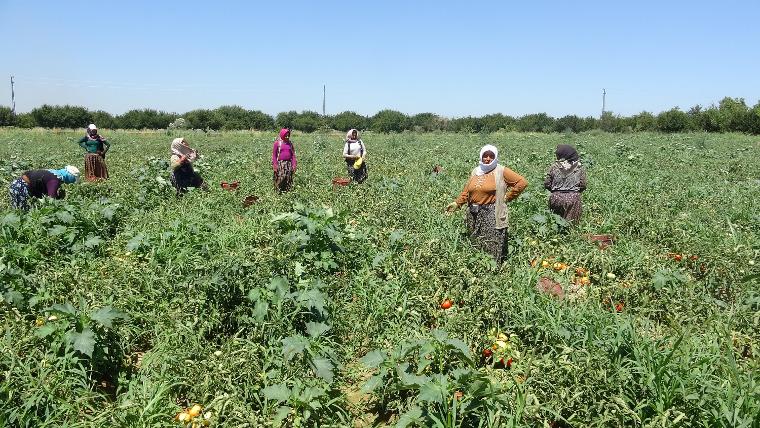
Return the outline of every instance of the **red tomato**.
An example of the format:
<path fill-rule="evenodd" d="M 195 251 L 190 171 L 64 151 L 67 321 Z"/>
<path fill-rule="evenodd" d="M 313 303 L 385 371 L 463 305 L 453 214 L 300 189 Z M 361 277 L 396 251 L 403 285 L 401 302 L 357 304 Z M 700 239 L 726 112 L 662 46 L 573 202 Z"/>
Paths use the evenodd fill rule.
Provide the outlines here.
<path fill-rule="evenodd" d="M 506 366 L 508 369 L 511 368 L 511 367 L 513 360 L 510 356 L 510 359 L 509 357 L 506 363 Z"/>
<path fill-rule="evenodd" d="M 450 299 L 446 299 L 441 303 L 440 307 L 445 310 L 446 310 L 452 307 L 453 303 Z"/>
<path fill-rule="evenodd" d="M 615 308 L 617 312 L 622 312 L 624 308 L 624 303 L 622 302 L 615 304 Z"/>
<path fill-rule="evenodd" d="M 490 358 L 491 357 L 493 353 L 491 349 L 489 348 L 485 348 L 482 352 L 482 356 L 486 358 Z"/>

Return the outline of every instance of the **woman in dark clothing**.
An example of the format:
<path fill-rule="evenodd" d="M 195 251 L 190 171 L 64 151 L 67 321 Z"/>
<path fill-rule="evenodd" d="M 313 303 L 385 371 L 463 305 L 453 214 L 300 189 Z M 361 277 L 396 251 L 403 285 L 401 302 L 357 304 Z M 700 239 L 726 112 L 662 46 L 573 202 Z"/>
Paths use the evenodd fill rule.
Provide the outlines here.
<path fill-rule="evenodd" d="M 97 128 L 94 124 L 90 124 L 86 131 L 86 135 L 77 142 L 86 152 L 84 160 L 85 168 L 85 176 L 88 181 L 95 181 L 101 179 L 107 179 L 109 175 L 105 161 L 105 156 L 110 147 L 110 143 L 104 138 L 98 134 Z"/>
<path fill-rule="evenodd" d="M 189 147 L 184 138 L 175 138 L 170 145 L 171 155 L 170 163 L 172 170 L 170 181 L 175 188 L 178 195 L 185 193 L 188 187 L 207 189 L 207 186 L 201 177 L 192 167 L 192 162 L 196 160 L 198 156 L 197 151 Z"/>
<path fill-rule="evenodd" d="M 544 187 L 551 192 L 549 200 L 549 209 L 556 214 L 576 225 L 579 221 L 582 213 L 581 193 L 586 189 L 586 174 L 575 148 L 569 145 L 558 145 L 556 151 L 556 162 L 552 164 L 545 176 Z"/>
<path fill-rule="evenodd" d="M 31 170 L 26 172 L 20 177 L 11 183 L 9 193 L 11 206 L 16 209 L 28 211 L 30 207 L 29 202 L 29 198 L 40 198 L 47 196 L 56 199 L 62 199 L 65 195 L 62 186 L 63 183 L 71 184 L 76 182 L 79 175 L 79 170 L 75 167 L 71 166 L 67 166 L 59 170 Z"/>

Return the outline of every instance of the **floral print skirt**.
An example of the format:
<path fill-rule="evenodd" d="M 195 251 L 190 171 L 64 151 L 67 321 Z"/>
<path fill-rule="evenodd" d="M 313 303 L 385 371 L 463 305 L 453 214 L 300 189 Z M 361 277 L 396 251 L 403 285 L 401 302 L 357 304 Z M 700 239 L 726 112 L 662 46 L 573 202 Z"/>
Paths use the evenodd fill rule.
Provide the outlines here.
<path fill-rule="evenodd" d="M 507 242 L 508 232 L 507 228 L 496 229 L 495 204 L 481 205 L 472 204 L 467 207 L 466 220 L 469 236 L 474 245 L 493 256 L 497 264 L 501 264 L 506 259 L 507 251 Z"/>

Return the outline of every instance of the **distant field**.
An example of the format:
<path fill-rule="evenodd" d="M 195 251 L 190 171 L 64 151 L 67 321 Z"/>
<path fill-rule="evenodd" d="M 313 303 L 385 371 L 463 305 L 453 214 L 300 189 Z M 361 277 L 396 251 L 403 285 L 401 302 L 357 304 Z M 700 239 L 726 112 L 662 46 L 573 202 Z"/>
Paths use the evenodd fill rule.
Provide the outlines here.
<path fill-rule="evenodd" d="M 576 426 L 760 426 L 760 142 L 757 137 L 734 134 L 459 134 L 415 133 L 362 135 L 368 150 L 369 178 L 365 184 L 333 188 L 331 178 L 347 175 L 341 157 L 342 133 L 293 135 L 299 162 L 294 191 L 279 196 L 272 190 L 271 150 L 274 133 L 217 133 L 103 132 L 113 145 L 107 160 L 111 178 L 105 183 L 68 185 L 65 201 L 44 201 L 27 215 L 8 208 L 7 184 L 27 169 L 58 168 L 69 163 L 83 169 L 80 132 L 4 129 L 0 131 L 0 182 L 4 187 L 0 211 L 0 311 L 5 329 L 0 338 L 0 426 L 181 426 L 174 417 L 197 402 L 212 426 Z M 528 178 L 529 189 L 510 205 L 510 258 L 501 269 L 467 242 L 462 211 L 447 217 L 442 209 L 458 195 L 484 143 L 500 148 L 499 161 Z M 548 196 L 542 185 L 557 143 L 576 145 L 589 172 L 582 221 L 577 229 L 566 232 L 546 210 Z M 195 166 L 210 185 L 210 192 L 193 191 L 178 200 L 168 183 L 169 142 L 182 135 L 204 155 Z M 536 291 L 536 283 L 542 276 L 560 282 L 567 296 L 561 300 Z M 603 250 L 586 238 L 590 234 L 613 234 L 614 244 Z M 242 182 L 236 194 L 220 189 L 221 180 Z M 252 193 L 260 199 L 248 209 L 241 200 Z M 585 274 L 576 268 L 590 271 L 589 285 L 573 285 Z M 449 310 L 439 307 L 446 298 L 455 302 Z M 493 349 L 491 360 L 481 357 L 485 348 Z M 444 167 L 441 174 L 430 173 L 436 163 Z"/>

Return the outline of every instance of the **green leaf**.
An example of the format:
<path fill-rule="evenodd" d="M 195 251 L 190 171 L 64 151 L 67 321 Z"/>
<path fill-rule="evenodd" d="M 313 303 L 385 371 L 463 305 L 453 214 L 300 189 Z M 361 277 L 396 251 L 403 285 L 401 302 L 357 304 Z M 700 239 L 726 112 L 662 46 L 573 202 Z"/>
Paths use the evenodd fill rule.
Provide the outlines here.
<path fill-rule="evenodd" d="M 446 343 L 461 352 L 463 356 L 468 357 L 470 356 L 470 350 L 466 344 L 461 340 L 457 338 L 447 339 Z"/>
<path fill-rule="evenodd" d="M 300 302 L 302 307 L 309 309 L 314 309 L 321 313 L 325 313 L 325 299 L 324 294 L 317 289 L 309 289 L 309 290 L 299 293 L 298 297 L 298 301 Z"/>
<path fill-rule="evenodd" d="M 269 306 L 268 302 L 261 300 L 256 302 L 253 312 L 253 315 L 256 320 L 260 322 L 264 320 L 268 312 Z"/>
<path fill-rule="evenodd" d="M 298 354 L 302 354 L 309 344 L 309 340 L 304 337 L 299 335 L 295 335 L 282 339 L 283 347 L 282 351 L 286 361 L 290 361 L 292 358 Z"/>
<path fill-rule="evenodd" d="M 308 322 L 310 323 L 306 323 L 306 328 L 307 334 L 313 338 L 317 338 L 323 334 L 331 328 L 329 325 L 322 323 Z"/>
<path fill-rule="evenodd" d="M 101 213 L 102 217 L 109 221 L 112 220 L 116 210 L 114 206 L 105 206 L 101 211 Z"/>
<path fill-rule="evenodd" d="M 385 355 L 382 351 L 378 350 L 372 350 L 358 361 L 369 368 L 377 368 L 383 363 L 385 359 Z"/>
<path fill-rule="evenodd" d="M 40 338 L 44 338 L 50 335 L 56 331 L 57 327 L 53 324 L 48 323 L 44 325 L 35 331 L 35 335 Z"/>
<path fill-rule="evenodd" d="M 428 382 L 420 385 L 420 392 L 417 398 L 420 401 L 426 402 L 443 403 L 443 398 L 444 392 L 439 385 L 433 382 Z"/>
<path fill-rule="evenodd" d="M 314 367 L 315 374 L 329 383 L 332 383 L 334 375 L 333 374 L 334 365 L 329 359 L 323 358 L 312 358 L 312 363 Z"/>
<path fill-rule="evenodd" d="M 91 249 L 103 243 L 104 241 L 103 239 L 97 236 L 90 235 L 84 242 L 84 246 Z"/>
<path fill-rule="evenodd" d="M 370 378 L 361 388 L 361 392 L 366 393 L 373 393 L 379 386 L 383 384 L 383 375 L 375 375 Z"/>
<path fill-rule="evenodd" d="M 69 229 L 65 226 L 61 225 L 56 225 L 48 229 L 48 235 L 51 236 L 56 236 L 61 235 L 67 232 L 68 230 Z"/>
<path fill-rule="evenodd" d="M 292 411 L 292 408 L 287 406 L 280 406 L 277 410 L 273 419 L 273 426 L 282 426 L 282 421 L 284 421 Z"/>
<path fill-rule="evenodd" d="M 654 288 L 658 290 L 663 288 L 667 285 L 670 280 L 669 276 L 662 271 L 659 271 L 653 276 L 652 281 Z"/>
<path fill-rule="evenodd" d="M 432 333 L 433 337 L 440 342 L 444 342 L 448 337 L 448 333 L 446 331 L 438 329 L 434 329 L 431 333 Z"/>
<path fill-rule="evenodd" d="M 82 333 L 72 332 L 71 337 L 73 344 L 74 351 L 78 351 L 84 355 L 91 357 L 93 353 L 96 342 L 94 332 L 88 327 L 83 329 Z"/>
<path fill-rule="evenodd" d="M 295 275 L 300 278 L 305 273 L 305 269 L 303 265 L 299 262 L 296 262 L 295 265 L 294 272 L 295 270 Z"/>
<path fill-rule="evenodd" d="M 531 217 L 531 219 L 532 221 L 539 224 L 545 224 L 547 221 L 547 217 L 544 215 L 540 214 L 536 214 Z"/>
<path fill-rule="evenodd" d="M 145 238 L 143 234 L 139 233 L 129 240 L 126 246 L 127 251 L 131 252 L 136 250 L 143 246 L 145 243 Z"/>
<path fill-rule="evenodd" d="M 266 387 L 262 391 L 262 392 L 267 400 L 273 400 L 279 402 L 283 402 L 288 400 L 290 396 L 291 392 L 289 388 L 284 384 L 277 384 Z"/>
<path fill-rule="evenodd" d="M 416 424 L 421 426 L 425 426 L 424 423 L 425 422 L 422 417 L 423 413 L 419 407 L 415 406 L 400 416 L 395 428 L 405 428 L 411 425 Z"/>
<path fill-rule="evenodd" d="M 99 309 L 90 315 L 90 318 L 94 321 L 105 327 L 110 328 L 112 327 L 112 322 L 117 319 L 125 318 L 125 315 L 119 311 L 109 306 L 107 306 Z"/>
<path fill-rule="evenodd" d="M 3 217 L 2 221 L 2 225 L 5 226 L 10 226 L 15 227 L 19 225 L 20 223 L 21 217 L 14 213 L 8 213 Z"/>
<path fill-rule="evenodd" d="M 63 304 L 55 304 L 46 310 L 56 313 L 60 315 L 71 316 L 76 316 L 76 310 L 70 302 L 67 302 Z"/>
<path fill-rule="evenodd" d="M 66 211 L 60 211 L 56 213 L 56 216 L 62 223 L 67 224 L 71 224 L 75 221 L 75 217 L 68 212 Z"/>

